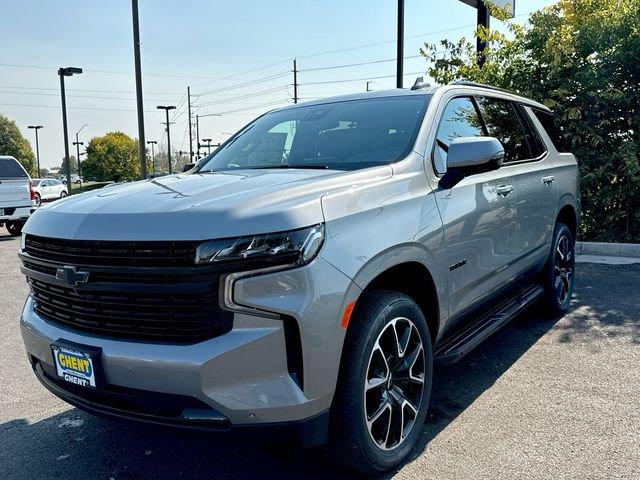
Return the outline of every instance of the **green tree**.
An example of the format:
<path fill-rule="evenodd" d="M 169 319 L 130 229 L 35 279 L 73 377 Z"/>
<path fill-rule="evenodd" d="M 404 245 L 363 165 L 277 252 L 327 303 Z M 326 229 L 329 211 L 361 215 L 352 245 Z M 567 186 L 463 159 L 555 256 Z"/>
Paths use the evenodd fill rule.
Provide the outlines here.
<path fill-rule="evenodd" d="M 15 122 L 0 114 L 0 155 L 6 155 L 15 157 L 24 167 L 31 176 L 36 176 L 37 171 L 35 156 L 29 143 L 22 135 Z"/>
<path fill-rule="evenodd" d="M 72 175 L 73 174 L 77 174 L 78 172 L 78 162 L 75 156 L 74 155 L 70 155 L 69 160 Z M 66 161 L 64 157 L 63 158 L 61 164 L 60 170 L 60 174 L 62 175 L 66 175 Z"/>
<path fill-rule="evenodd" d="M 140 175 L 140 168 L 138 156 L 138 141 L 121 132 L 109 132 L 103 136 L 92 138 L 86 149 L 87 155 L 82 164 L 82 171 L 84 176 L 99 181 L 129 181 L 138 179 Z"/>
<path fill-rule="evenodd" d="M 475 44 L 464 39 L 454 42 L 444 40 L 438 45 L 426 44 L 420 51 L 428 62 L 428 74 L 439 83 L 448 83 L 457 79 L 466 79 L 499 86 L 538 100 L 554 110 L 560 126 L 580 164 L 583 213 L 581 231 L 583 239 L 601 241 L 640 241 L 640 0 L 560 0 L 557 4 L 533 13 L 526 27 L 508 23 L 506 34 L 480 27 L 475 35 L 489 41 L 484 69 L 478 66 L 475 51 Z M 493 16 L 504 17 L 494 9 Z"/>

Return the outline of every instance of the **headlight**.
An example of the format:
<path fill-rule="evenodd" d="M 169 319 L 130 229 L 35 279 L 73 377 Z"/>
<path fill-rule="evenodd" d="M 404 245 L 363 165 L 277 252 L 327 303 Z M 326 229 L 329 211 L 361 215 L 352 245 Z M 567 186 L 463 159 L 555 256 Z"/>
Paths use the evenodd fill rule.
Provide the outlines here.
<path fill-rule="evenodd" d="M 283 232 L 256 235 L 208 241 L 199 245 L 196 250 L 196 264 L 214 264 L 240 260 L 254 262 L 267 266 L 272 265 L 301 265 L 310 262 L 316 255 L 320 249 L 324 238 L 324 225 L 319 224 L 314 226 L 301 229 Z"/>

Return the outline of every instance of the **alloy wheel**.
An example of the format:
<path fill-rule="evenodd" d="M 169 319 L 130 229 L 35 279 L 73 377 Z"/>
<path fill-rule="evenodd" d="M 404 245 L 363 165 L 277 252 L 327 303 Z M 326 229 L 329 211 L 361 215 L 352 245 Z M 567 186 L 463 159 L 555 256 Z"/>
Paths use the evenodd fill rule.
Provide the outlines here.
<path fill-rule="evenodd" d="M 420 332 L 412 321 L 402 316 L 390 321 L 379 334 L 369 359 L 364 388 L 364 409 L 367 428 L 371 437 L 378 447 L 384 450 L 393 450 L 403 443 L 412 430 L 419 411 L 425 383 L 425 356 Z"/>
<path fill-rule="evenodd" d="M 571 290 L 573 280 L 574 262 L 574 257 L 573 246 L 567 236 L 561 236 L 557 244 L 554 257 L 555 264 L 554 275 L 554 290 L 559 303 L 564 304 Z"/>

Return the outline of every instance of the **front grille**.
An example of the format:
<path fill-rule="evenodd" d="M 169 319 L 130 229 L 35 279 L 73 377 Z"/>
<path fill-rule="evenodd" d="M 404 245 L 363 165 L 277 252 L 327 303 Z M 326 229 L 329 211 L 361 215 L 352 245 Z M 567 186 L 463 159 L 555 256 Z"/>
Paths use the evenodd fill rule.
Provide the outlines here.
<path fill-rule="evenodd" d="M 194 266 L 196 246 L 201 242 L 179 241 L 168 242 L 150 241 L 95 241 L 48 238 L 26 234 L 25 243 L 25 250 L 30 256 L 72 265 L 117 266 L 138 266 L 159 267 Z"/>
<path fill-rule="evenodd" d="M 27 236 L 27 246 L 22 259 L 31 289 L 35 311 L 48 322 L 102 336 L 176 343 L 193 343 L 225 334 L 232 328 L 233 314 L 220 308 L 218 297 L 221 272 L 210 266 L 195 267 L 192 260 L 188 267 L 177 267 L 175 263 L 186 262 L 186 249 L 171 242 L 112 242 L 71 241 Z M 88 274 L 87 282 L 76 286 L 62 285 L 56 278 L 57 269 L 71 265 Z M 144 244 L 146 252 L 158 252 L 166 247 L 167 256 L 161 258 L 154 255 L 126 258 L 127 253 L 133 255 Z M 112 243 L 128 244 L 116 255 L 106 254 Z M 148 267 L 151 262 L 164 264 L 155 268 Z M 127 266 L 119 266 L 125 261 Z"/>

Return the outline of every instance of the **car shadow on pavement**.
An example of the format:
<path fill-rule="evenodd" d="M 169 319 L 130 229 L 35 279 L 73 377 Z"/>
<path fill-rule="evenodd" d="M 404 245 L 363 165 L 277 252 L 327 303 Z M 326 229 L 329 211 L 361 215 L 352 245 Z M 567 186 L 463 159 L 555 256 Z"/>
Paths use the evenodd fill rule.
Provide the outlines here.
<path fill-rule="evenodd" d="M 24 420 L 13 420 L 0 425 L 0 470 L 7 478 L 32 480 L 48 478 L 78 479 L 97 478 L 124 480 L 188 478 L 193 479 L 218 478 L 245 479 L 282 478 L 311 479 L 327 478 L 336 479 L 361 478 L 328 465 L 317 450 L 305 451 L 296 448 L 240 443 L 200 434 L 114 422 L 94 417 L 75 409 L 29 424 Z M 560 329 L 560 342 L 589 341 L 589 336 L 603 329 L 629 336 L 630 341 L 637 342 L 640 337 L 640 325 L 637 318 L 638 300 L 634 294 L 631 301 L 622 305 L 606 295 L 592 295 L 588 286 L 600 281 L 591 277 L 602 273 L 586 266 L 579 271 L 572 312 L 561 319 L 547 317 L 535 307 L 516 319 L 455 365 L 436 371 L 429 414 L 419 443 L 409 461 L 424 453 L 426 445 L 451 423 L 488 389 L 531 347 L 552 328 Z M 611 288 L 638 288 L 628 278 L 613 275 L 617 284 Z M 640 274 L 640 264 L 637 269 L 623 272 L 633 275 Z"/>

